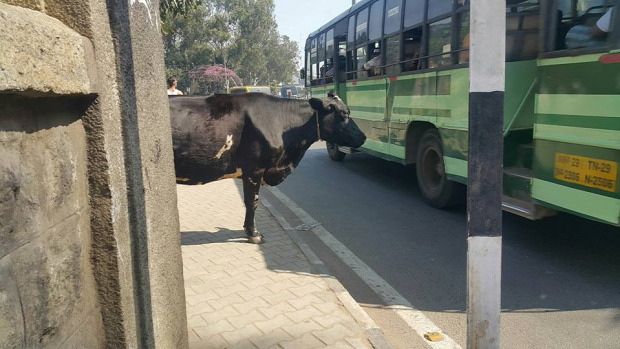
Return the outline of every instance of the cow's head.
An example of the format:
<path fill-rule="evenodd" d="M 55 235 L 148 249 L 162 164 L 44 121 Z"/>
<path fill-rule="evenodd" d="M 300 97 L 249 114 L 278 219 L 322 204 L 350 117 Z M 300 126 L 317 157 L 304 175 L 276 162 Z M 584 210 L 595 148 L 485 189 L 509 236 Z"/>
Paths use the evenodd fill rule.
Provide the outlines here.
<path fill-rule="evenodd" d="M 318 116 L 320 133 L 321 138 L 330 143 L 356 148 L 364 144 L 366 137 L 356 124 L 350 117 L 350 111 L 346 104 L 337 96 L 331 91 L 327 98 L 323 99 L 313 98 L 309 100 L 311 106 L 316 112 Z"/>

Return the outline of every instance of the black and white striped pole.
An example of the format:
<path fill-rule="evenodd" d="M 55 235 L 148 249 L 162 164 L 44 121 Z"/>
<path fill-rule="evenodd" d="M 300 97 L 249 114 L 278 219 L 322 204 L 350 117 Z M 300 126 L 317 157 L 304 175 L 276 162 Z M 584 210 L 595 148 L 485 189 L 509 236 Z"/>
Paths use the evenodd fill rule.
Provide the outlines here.
<path fill-rule="evenodd" d="M 468 247 L 467 260 L 467 347 L 471 349 L 499 348 L 499 341 L 501 302 L 502 209 L 503 115 L 504 105 L 506 0 L 471 0 L 470 31 L 470 73 L 469 136 L 467 218 Z"/>

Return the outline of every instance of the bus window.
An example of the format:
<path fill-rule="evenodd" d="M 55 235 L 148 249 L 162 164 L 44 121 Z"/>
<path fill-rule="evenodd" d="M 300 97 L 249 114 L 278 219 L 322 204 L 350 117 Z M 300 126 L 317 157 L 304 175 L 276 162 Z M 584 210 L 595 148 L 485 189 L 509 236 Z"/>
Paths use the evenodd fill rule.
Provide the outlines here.
<path fill-rule="evenodd" d="M 451 64 L 451 18 L 447 18 L 429 25 L 428 66 L 429 68 L 433 68 Z"/>
<path fill-rule="evenodd" d="M 452 6 L 453 0 L 430 0 L 428 3 L 428 19 L 432 19 L 438 16 L 446 14 L 452 11 Z"/>
<path fill-rule="evenodd" d="M 349 19 L 348 29 L 347 38 L 347 44 L 349 48 L 353 47 L 355 43 L 355 18 L 356 17 L 352 16 Z"/>
<path fill-rule="evenodd" d="M 386 60 L 385 65 L 385 71 L 386 75 L 396 75 L 400 73 L 400 65 L 399 65 L 401 53 L 400 35 L 397 35 L 390 37 L 385 40 L 385 48 L 386 46 L 385 54 Z"/>
<path fill-rule="evenodd" d="M 325 60 L 325 33 L 324 33 L 320 35 L 318 39 L 318 61 L 321 62 Z"/>
<path fill-rule="evenodd" d="M 338 78 L 339 82 L 342 82 L 346 80 L 346 73 L 347 69 L 346 62 L 347 62 L 346 55 L 346 41 L 342 41 L 337 45 L 339 45 L 338 62 L 337 60 L 338 68 Z"/>
<path fill-rule="evenodd" d="M 306 86 L 310 86 L 311 84 L 311 57 L 310 52 L 307 52 L 306 59 L 306 67 L 305 80 L 305 84 Z"/>
<path fill-rule="evenodd" d="M 356 51 L 356 66 L 355 68 L 358 72 L 358 78 L 362 78 L 367 77 L 367 72 L 363 71 L 362 70 L 364 63 L 366 63 L 367 59 L 366 51 L 366 47 L 359 47 Z"/>
<path fill-rule="evenodd" d="M 569 10 L 567 15 L 562 9 L 566 10 L 564 6 L 558 6 L 558 18 L 556 33 L 556 50 L 592 47 L 601 47 L 606 45 L 609 35 L 612 30 L 612 11 L 613 1 L 593 0 L 573 0 L 572 7 L 576 12 Z"/>
<path fill-rule="evenodd" d="M 537 1 L 529 1 L 526 3 L 520 3 L 519 6 L 509 7 L 506 20 L 506 61 L 512 61 L 527 60 L 536 58 L 538 54 L 539 20 L 540 15 Z"/>
<path fill-rule="evenodd" d="M 367 8 L 360 12 L 357 16 L 356 37 L 356 45 L 362 44 L 368 41 L 368 10 Z"/>
<path fill-rule="evenodd" d="M 469 63 L 469 56 L 470 38 L 469 29 L 470 25 L 469 21 L 470 19 L 469 12 L 459 13 L 459 32 L 458 37 L 459 41 L 458 63 L 460 64 Z"/>
<path fill-rule="evenodd" d="M 387 35 L 392 34 L 400 30 L 402 17 L 401 14 L 402 0 L 387 0 L 385 9 L 384 30 L 384 34 Z"/>
<path fill-rule="evenodd" d="M 334 31 L 335 30 L 331 29 L 327 32 L 326 39 L 326 57 L 331 58 L 329 57 L 333 57 L 334 53 Z"/>
<path fill-rule="evenodd" d="M 383 10 L 384 4 L 383 0 L 381 0 L 374 3 L 371 7 L 370 14 L 369 27 L 369 31 L 368 35 L 370 41 L 378 39 L 382 36 L 382 28 Z"/>
<path fill-rule="evenodd" d="M 420 61 L 421 53 L 422 30 L 422 27 L 419 27 L 405 32 L 403 37 L 404 43 L 404 58 L 403 71 L 410 71 L 422 69 L 422 62 Z"/>
<path fill-rule="evenodd" d="M 410 27 L 421 23 L 424 19 L 425 0 L 406 0 L 405 7 L 404 27 Z"/>

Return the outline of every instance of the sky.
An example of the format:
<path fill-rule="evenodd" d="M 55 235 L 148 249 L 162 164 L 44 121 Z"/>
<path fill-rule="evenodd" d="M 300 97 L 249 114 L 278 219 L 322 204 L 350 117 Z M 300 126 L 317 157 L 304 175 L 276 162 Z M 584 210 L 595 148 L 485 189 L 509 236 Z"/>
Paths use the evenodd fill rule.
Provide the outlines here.
<path fill-rule="evenodd" d="M 352 0 L 275 0 L 275 15 L 278 26 L 278 30 L 281 35 L 287 35 L 290 39 L 299 43 L 300 52 L 300 56 L 305 45 L 305 41 L 309 34 L 341 13 L 352 6 Z"/>

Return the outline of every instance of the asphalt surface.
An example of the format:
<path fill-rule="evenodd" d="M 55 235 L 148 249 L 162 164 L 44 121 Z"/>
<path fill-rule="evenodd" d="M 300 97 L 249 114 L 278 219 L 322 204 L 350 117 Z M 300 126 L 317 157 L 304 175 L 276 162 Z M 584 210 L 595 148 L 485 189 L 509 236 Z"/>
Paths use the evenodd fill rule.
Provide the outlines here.
<path fill-rule="evenodd" d="M 349 156 L 341 163 L 331 162 L 322 143 L 316 143 L 307 153 L 297 169 L 277 188 L 295 202 L 418 309 L 461 346 L 466 347 L 466 211 L 464 207 L 449 211 L 435 210 L 422 201 L 415 179 L 415 169 L 382 160 L 360 153 Z M 532 221 L 504 212 L 503 242 L 501 348 L 620 348 L 620 229 L 563 213 L 540 221 Z M 312 233 L 301 235 L 324 263 L 383 330 L 396 348 L 416 348 L 424 345 L 417 335 L 382 302 L 380 298 Z M 288 215 L 294 226 L 294 215 Z"/>

